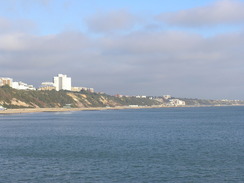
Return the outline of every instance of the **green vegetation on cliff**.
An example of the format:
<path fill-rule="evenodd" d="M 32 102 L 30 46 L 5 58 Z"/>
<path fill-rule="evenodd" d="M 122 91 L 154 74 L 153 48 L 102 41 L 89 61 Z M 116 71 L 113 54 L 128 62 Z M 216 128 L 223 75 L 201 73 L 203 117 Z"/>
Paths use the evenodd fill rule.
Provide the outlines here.
<path fill-rule="evenodd" d="M 25 107 L 29 108 L 40 107 L 61 107 L 67 104 L 73 103 L 73 99 L 69 96 L 63 91 L 58 92 L 53 90 L 54 91 L 34 91 L 16 90 L 6 86 L 0 88 L 0 104 L 8 108 L 21 108 Z"/>
<path fill-rule="evenodd" d="M 146 98 L 126 97 L 117 97 L 105 94 L 101 94 L 84 91 L 79 92 L 63 91 L 54 91 L 56 90 L 48 91 L 34 91 L 18 90 L 11 88 L 7 86 L 2 86 L 4 87 L 0 87 L 0 105 L 7 108 L 61 108 L 67 105 L 73 107 L 104 107 L 127 106 L 132 105 L 145 106 L 160 105 L 171 106 L 170 101 L 164 100 L 160 97 L 153 99 Z M 187 106 L 207 106 L 230 105 L 244 105 L 244 101 L 232 100 L 208 100 L 196 99 L 178 98 L 181 100 L 185 101 Z"/>
<path fill-rule="evenodd" d="M 37 108 L 35 107 L 46 108 L 62 107 L 69 103 L 73 107 L 104 107 L 109 106 L 114 107 L 114 106 L 137 105 L 144 106 L 159 105 L 160 102 L 146 98 L 147 99 L 140 99 L 133 97 L 123 97 L 119 98 L 105 94 L 100 94 L 87 92 L 83 91 L 81 92 L 59 91 L 51 90 L 53 91 L 36 91 L 16 90 L 7 86 L 5 86 L 0 88 L 0 105 L 1 105 L 7 108 Z"/>

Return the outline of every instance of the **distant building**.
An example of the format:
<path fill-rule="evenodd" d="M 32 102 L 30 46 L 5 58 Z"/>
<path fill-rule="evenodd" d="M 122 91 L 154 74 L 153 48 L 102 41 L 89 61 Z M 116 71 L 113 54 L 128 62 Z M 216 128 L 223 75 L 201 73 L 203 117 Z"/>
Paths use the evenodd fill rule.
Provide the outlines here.
<path fill-rule="evenodd" d="M 11 78 L 6 78 L 2 77 L 1 79 L 0 77 L 0 86 L 8 85 L 8 86 L 12 87 L 13 79 Z"/>
<path fill-rule="evenodd" d="M 171 95 L 163 95 L 163 98 L 167 100 L 171 98 Z"/>
<path fill-rule="evenodd" d="M 137 105 L 129 105 L 129 107 L 134 108 L 140 107 Z"/>
<path fill-rule="evenodd" d="M 122 96 L 124 95 L 116 94 L 115 97 L 120 98 L 124 97 Z"/>
<path fill-rule="evenodd" d="M 94 89 L 93 88 L 81 87 L 72 87 L 72 91 L 78 92 L 83 91 L 88 91 L 92 93 L 94 93 Z"/>
<path fill-rule="evenodd" d="M 44 86 L 54 86 L 54 83 L 52 82 L 42 82 L 41 85 Z"/>
<path fill-rule="evenodd" d="M 89 88 L 88 91 L 91 91 L 89 92 L 93 93 L 95 92 L 94 88 Z"/>
<path fill-rule="evenodd" d="M 136 98 L 144 98 L 144 99 L 148 97 L 146 96 L 138 96 L 140 95 L 136 96 Z"/>
<path fill-rule="evenodd" d="M 72 108 L 72 104 L 66 104 L 62 107 L 64 108 L 68 108 L 66 109 L 71 108 Z"/>
<path fill-rule="evenodd" d="M 171 99 L 169 100 L 171 105 L 176 106 L 182 106 L 186 105 L 185 101 L 184 101 L 177 99 Z"/>
<path fill-rule="evenodd" d="M 45 91 L 48 90 L 51 91 L 49 90 L 54 90 L 57 88 L 53 85 L 55 84 L 51 82 L 42 82 L 42 86 L 37 90 Z"/>
<path fill-rule="evenodd" d="M 12 84 L 12 88 L 19 90 L 35 90 L 37 89 L 32 86 L 34 85 L 29 85 L 20 81 L 21 82 L 13 82 Z"/>
<path fill-rule="evenodd" d="M 0 111 L 6 110 L 6 108 L 2 106 L 0 106 Z"/>
<path fill-rule="evenodd" d="M 21 82 L 13 82 L 13 79 L 11 78 L 0 78 L 0 86 L 8 85 L 9 86 L 15 89 L 20 90 L 37 90 L 32 86 L 34 85 L 29 85 L 25 83 Z"/>
<path fill-rule="evenodd" d="M 54 77 L 53 82 L 54 80 L 54 86 L 57 91 L 62 90 L 67 90 L 71 91 L 71 78 L 69 77 L 66 76 L 68 75 L 58 74 L 58 76 Z"/>

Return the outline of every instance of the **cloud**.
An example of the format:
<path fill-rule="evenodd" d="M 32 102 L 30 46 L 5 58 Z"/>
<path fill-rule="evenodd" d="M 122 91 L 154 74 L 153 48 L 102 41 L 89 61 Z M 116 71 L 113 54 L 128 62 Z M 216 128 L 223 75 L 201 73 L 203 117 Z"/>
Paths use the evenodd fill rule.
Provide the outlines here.
<path fill-rule="evenodd" d="M 16 20 L 10 20 L 0 16 L 0 32 L 1 34 L 6 33 L 15 32 L 24 32 L 29 33 L 34 31 L 35 29 L 36 31 L 36 24 L 29 20 L 24 20 L 20 19 Z"/>
<path fill-rule="evenodd" d="M 31 33 L 35 30 L 36 26 L 32 21 L 24 20 L 10 20 L 3 17 L 0 17 L 0 50 L 9 51 L 16 51 L 25 49 L 28 45 L 27 42 L 27 38 L 28 38 L 30 33 Z"/>
<path fill-rule="evenodd" d="M 8 30 L 10 26 L 11 26 L 9 21 L 7 19 L 0 17 L 0 30 L 2 33 L 2 30 Z"/>
<path fill-rule="evenodd" d="M 158 16 L 157 19 L 158 20 L 165 22 L 169 24 L 178 26 L 195 27 L 210 26 L 236 24 L 243 24 L 244 14 L 244 2 L 243 2 L 239 0 L 218 0 L 220 1 L 213 2 L 213 3 L 203 7 L 198 7 L 186 10 L 176 11 L 178 12 L 163 13 Z"/>
<path fill-rule="evenodd" d="M 125 10 L 116 10 L 118 11 L 114 11 L 106 13 L 101 13 L 91 16 L 93 17 L 88 18 L 86 22 L 89 29 L 91 31 L 99 33 L 110 33 L 116 31 L 118 31 L 130 28 L 134 26 L 136 22 L 136 17 L 127 11 Z"/>
<path fill-rule="evenodd" d="M 177 51 L 181 51 L 186 50 L 194 46 L 199 40 L 201 36 L 186 33 L 178 31 L 168 31 L 150 32 L 138 31 L 126 35 L 114 38 L 115 37 L 110 37 L 110 39 L 106 37 L 103 42 L 104 46 L 107 46 L 107 50 L 112 53 L 118 51 L 122 54 L 144 54 L 142 55 L 149 54 L 171 54 Z"/>
<path fill-rule="evenodd" d="M 8 50 L 10 51 L 19 50 L 23 50 L 25 48 L 25 44 L 23 40 L 22 41 L 23 34 L 13 33 L 12 34 L 8 34 L 0 35 L 0 50 L 6 50 L 4 51 Z"/>
<path fill-rule="evenodd" d="M 175 96 L 209 98 L 241 98 L 244 84 L 243 77 L 243 60 L 244 54 L 242 50 L 244 46 L 244 32 L 234 33 L 228 33 L 207 38 L 200 35 L 187 32 L 167 30 L 169 31 L 145 31 L 141 30 L 119 35 L 107 34 L 95 38 L 85 33 L 72 31 L 49 35 L 39 36 L 29 32 L 19 30 L 15 33 L 12 28 L 17 22 L 5 19 L 5 23 L 1 23 L 3 27 L 7 27 L 5 32 L 0 32 L 0 72 L 2 76 L 11 77 L 15 80 L 21 80 L 25 82 L 39 86 L 42 81 L 51 81 L 53 76 L 59 73 L 67 74 L 72 77 L 73 85 L 80 86 L 94 87 L 98 91 L 102 91 L 112 94 L 119 93 L 133 95 L 160 95 L 169 93 Z"/>

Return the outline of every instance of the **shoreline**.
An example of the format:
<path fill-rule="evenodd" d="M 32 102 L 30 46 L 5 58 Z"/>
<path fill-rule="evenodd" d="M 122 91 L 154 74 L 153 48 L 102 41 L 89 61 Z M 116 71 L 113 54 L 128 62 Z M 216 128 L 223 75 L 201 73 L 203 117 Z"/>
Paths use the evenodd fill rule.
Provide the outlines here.
<path fill-rule="evenodd" d="M 195 105 L 197 106 L 141 106 L 135 107 L 125 106 L 107 107 L 95 107 L 77 108 L 29 108 L 11 109 L 2 110 L 0 111 L 0 115 L 3 114 L 17 114 L 30 113 L 49 112 L 64 112 L 81 111 L 92 111 L 109 110 L 113 110 L 132 109 L 143 109 L 162 108 L 173 108 L 192 107 L 216 107 L 239 106 L 244 106 L 242 105 L 224 105 L 206 106 L 201 106 Z"/>
<path fill-rule="evenodd" d="M 130 109 L 134 109 L 159 108 L 166 108 L 163 106 L 142 106 L 136 107 L 118 106 L 116 107 L 96 107 L 78 108 L 28 108 L 12 109 L 8 109 L 0 111 L 0 114 L 15 114 L 30 113 L 47 112 L 64 112 L 81 111 L 91 111 L 108 110 L 113 110 Z"/>

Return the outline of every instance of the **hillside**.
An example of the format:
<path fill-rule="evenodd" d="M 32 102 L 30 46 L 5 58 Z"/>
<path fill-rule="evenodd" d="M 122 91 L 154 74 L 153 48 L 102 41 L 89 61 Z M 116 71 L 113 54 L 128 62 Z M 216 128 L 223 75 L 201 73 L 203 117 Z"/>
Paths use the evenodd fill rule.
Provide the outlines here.
<path fill-rule="evenodd" d="M 240 105 L 244 105 L 244 101 L 238 100 L 215 100 L 199 99 L 191 99 L 185 98 L 181 98 L 179 99 L 185 101 L 186 105 L 191 106 L 225 106 Z"/>
<path fill-rule="evenodd" d="M 123 97 L 119 98 L 105 94 L 101 94 L 86 92 L 85 91 L 81 92 L 59 91 L 51 90 L 53 91 L 36 91 L 16 90 L 6 86 L 0 88 L 0 105 L 1 105 L 7 108 L 60 108 L 70 103 L 71 107 L 101 107 L 112 106 L 110 107 L 132 105 L 149 106 L 162 104 L 159 101 L 153 100 L 147 98 L 143 99 L 132 97 Z"/>
<path fill-rule="evenodd" d="M 101 94 L 88 92 L 84 91 L 79 92 L 61 91 L 54 91 L 56 90 L 48 91 L 36 91 L 18 90 L 5 86 L 3 87 L 0 87 L 0 106 L 7 108 L 14 108 L 12 109 L 21 108 L 62 108 L 68 104 L 72 107 L 82 108 L 89 107 L 104 107 L 127 106 L 131 105 L 146 106 L 160 105 L 165 106 L 171 106 L 169 100 L 164 100 L 161 98 L 150 99 L 148 98 L 124 97 L 117 97 L 105 94 Z M 244 101 L 234 100 L 210 100 L 179 98 L 181 100 L 185 101 L 186 106 L 205 106 L 240 105 L 244 105 Z"/>

